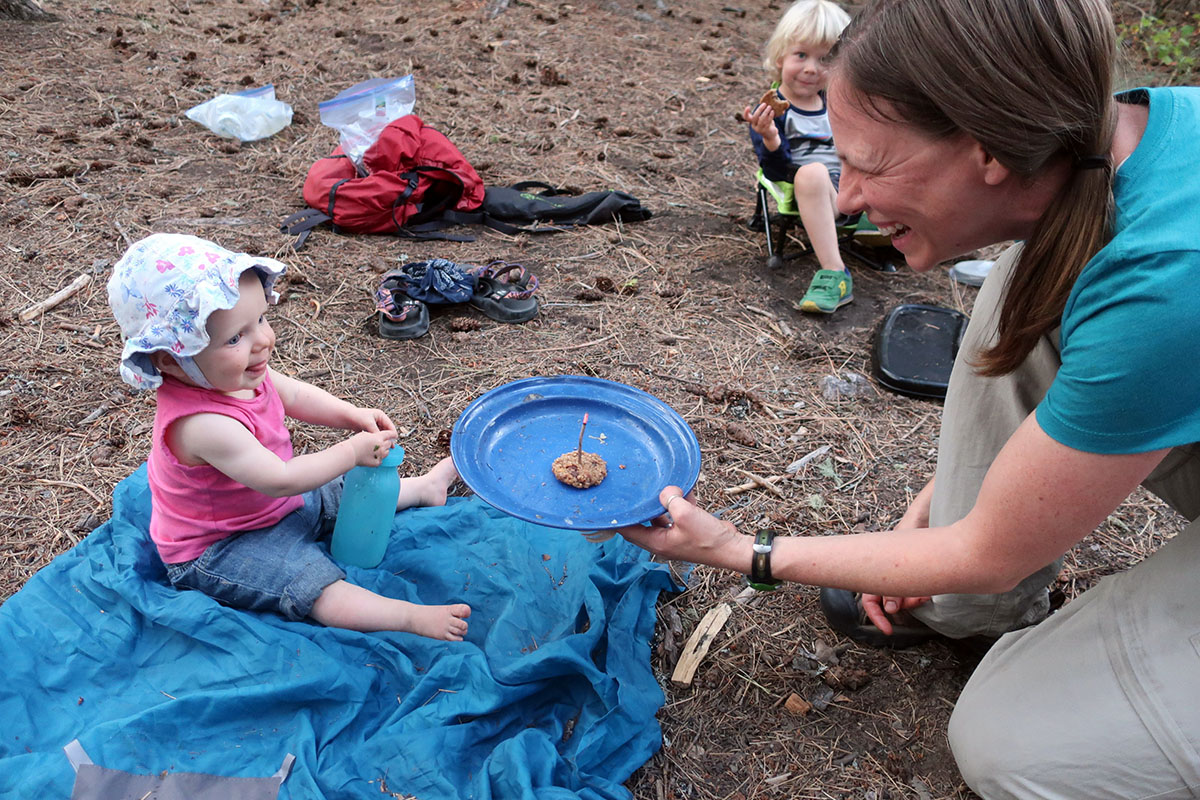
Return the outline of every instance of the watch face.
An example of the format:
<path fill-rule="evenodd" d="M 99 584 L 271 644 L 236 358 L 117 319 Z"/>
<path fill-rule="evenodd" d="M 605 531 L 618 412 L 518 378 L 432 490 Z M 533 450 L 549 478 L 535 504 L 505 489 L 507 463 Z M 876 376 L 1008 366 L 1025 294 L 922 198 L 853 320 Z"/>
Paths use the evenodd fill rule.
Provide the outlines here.
<path fill-rule="evenodd" d="M 753 545 L 754 552 L 762 554 L 769 553 L 772 551 L 772 544 L 761 544 L 756 541 Z"/>

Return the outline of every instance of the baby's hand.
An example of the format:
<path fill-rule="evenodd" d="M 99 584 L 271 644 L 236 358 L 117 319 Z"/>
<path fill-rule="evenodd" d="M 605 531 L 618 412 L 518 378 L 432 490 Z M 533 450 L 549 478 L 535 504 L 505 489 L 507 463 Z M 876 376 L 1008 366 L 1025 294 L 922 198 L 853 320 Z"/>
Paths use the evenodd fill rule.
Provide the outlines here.
<path fill-rule="evenodd" d="M 356 429 L 369 432 L 390 431 L 394 433 L 397 429 L 386 413 L 381 410 L 372 408 L 356 407 L 354 422 Z"/>
<path fill-rule="evenodd" d="M 378 466 L 382 460 L 388 453 L 396 440 L 396 434 L 393 429 L 375 432 L 364 431 L 355 435 L 348 440 L 354 449 L 355 455 L 355 465 L 360 466 Z"/>

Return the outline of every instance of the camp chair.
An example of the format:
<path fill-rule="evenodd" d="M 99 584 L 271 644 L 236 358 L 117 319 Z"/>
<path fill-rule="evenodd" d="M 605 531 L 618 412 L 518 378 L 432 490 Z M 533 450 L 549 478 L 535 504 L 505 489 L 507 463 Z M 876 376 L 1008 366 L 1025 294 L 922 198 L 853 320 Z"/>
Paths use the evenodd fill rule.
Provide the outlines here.
<path fill-rule="evenodd" d="M 768 255 L 767 264 L 772 270 L 783 266 L 783 251 L 788 232 L 799 223 L 799 214 L 795 202 L 792 183 L 766 180 L 761 169 L 757 172 L 756 201 L 755 213 L 747 226 L 752 230 L 766 233 Z M 860 213 L 852 218 L 839 217 L 837 229 L 840 250 L 875 270 L 886 273 L 897 272 L 897 262 L 902 260 L 902 255 L 890 245 L 890 237 L 883 234 Z M 772 234 L 772 223 L 778 223 L 778 236 Z M 774 200 L 776 213 L 771 215 L 769 202 Z"/>

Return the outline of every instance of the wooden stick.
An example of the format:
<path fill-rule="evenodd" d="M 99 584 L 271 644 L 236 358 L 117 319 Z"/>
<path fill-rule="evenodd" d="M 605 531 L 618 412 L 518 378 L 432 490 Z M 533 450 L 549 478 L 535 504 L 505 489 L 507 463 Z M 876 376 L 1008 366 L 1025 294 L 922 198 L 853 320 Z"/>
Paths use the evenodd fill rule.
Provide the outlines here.
<path fill-rule="evenodd" d="M 93 276 L 89 273 L 84 273 L 77 277 L 70 285 L 19 313 L 20 320 L 26 322 L 31 320 L 76 294 L 91 283 Z"/>
<path fill-rule="evenodd" d="M 707 653 L 713 641 L 728 620 L 732 612 L 732 606 L 728 603 L 722 603 L 709 610 L 688 639 L 683 652 L 674 669 L 671 679 L 678 686 L 690 686 L 700 662 Z"/>
<path fill-rule="evenodd" d="M 735 486 L 727 487 L 723 490 L 723 493 L 730 496 L 737 495 L 758 487 L 753 481 L 748 481 L 746 482 Z"/>
<path fill-rule="evenodd" d="M 34 480 L 34 483 L 41 485 L 56 486 L 81 490 L 91 497 L 101 506 L 105 505 L 105 501 L 89 488 L 81 484 L 65 481 L 39 478 Z"/>
<path fill-rule="evenodd" d="M 786 468 L 785 472 L 789 474 L 796 474 L 814 460 L 820 456 L 826 453 L 831 449 L 831 445 L 822 445 L 795 461 Z"/>
<path fill-rule="evenodd" d="M 751 480 L 739 485 L 725 488 L 722 493 L 730 496 L 740 494 L 755 488 L 765 488 L 782 497 L 782 492 L 774 485 L 779 481 L 792 476 L 786 475 L 776 475 L 763 478 L 744 471 L 739 469 L 738 471 L 751 477 Z"/>
<path fill-rule="evenodd" d="M 723 489 L 723 493 L 730 496 L 741 494 L 756 488 L 762 488 L 759 483 L 752 481 Z M 777 475 L 766 478 L 768 482 L 774 484 L 780 480 L 793 476 L 785 475 Z"/>
<path fill-rule="evenodd" d="M 585 412 L 579 436 L 579 440 L 577 448 L 577 464 L 581 466 L 582 444 L 588 419 L 588 413 Z"/>
<path fill-rule="evenodd" d="M 782 497 L 784 496 L 781 490 L 775 486 L 773 481 L 770 480 L 743 469 L 736 468 L 736 471 L 742 474 L 751 480 L 756 485 L 769 491 L 777 496 Z"/>
<path fill-rule="evenodd" d="M 82 427 L 90 424 L 96 420 L 109 410 L 109 406 L 102 403 L 78 423 L 76 427 Z"/>

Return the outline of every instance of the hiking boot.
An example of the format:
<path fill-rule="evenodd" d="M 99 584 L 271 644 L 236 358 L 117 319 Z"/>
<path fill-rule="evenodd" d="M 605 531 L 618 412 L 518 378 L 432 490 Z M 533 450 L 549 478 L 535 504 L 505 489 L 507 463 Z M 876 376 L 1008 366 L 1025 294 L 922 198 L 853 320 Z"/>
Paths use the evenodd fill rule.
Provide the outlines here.
<path fill-rule="evenodd" d="M 830 314 L 853 300 L 853 283 L 849 271 L 820 269 L 813 277 L 808 290 L 799 302 L 793 306 L 800 311 L 826 314 Z"/>

